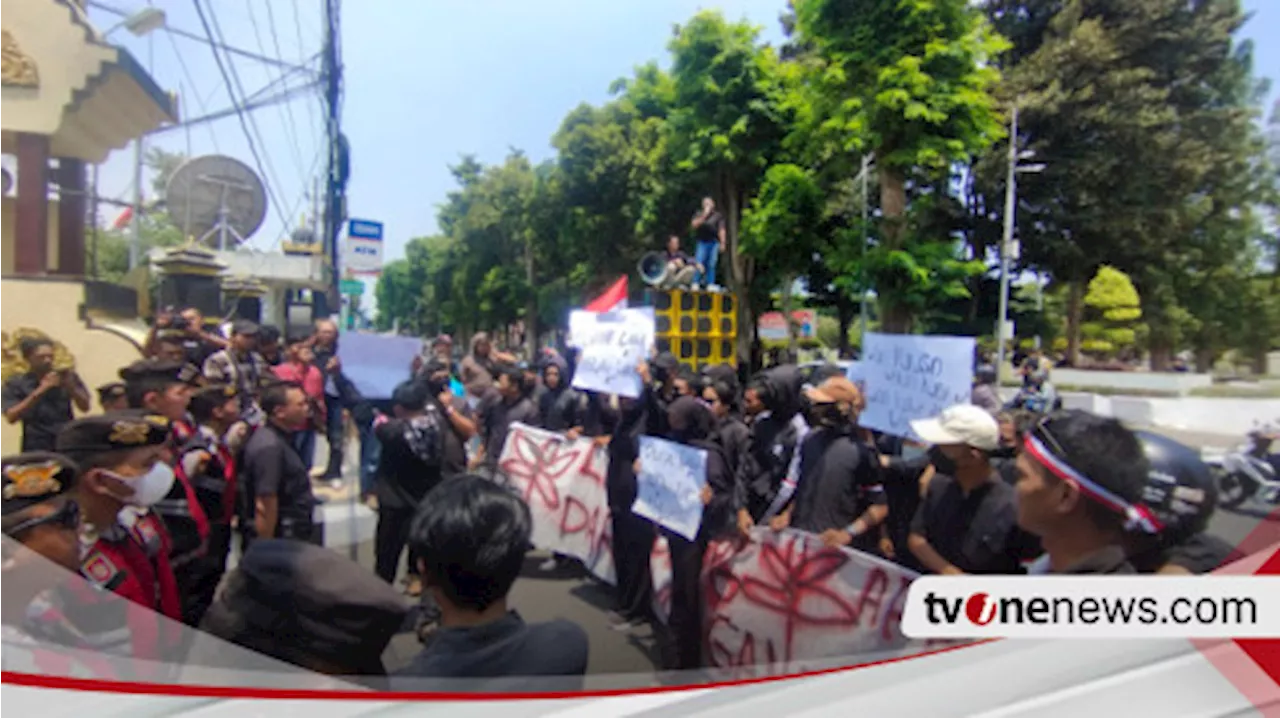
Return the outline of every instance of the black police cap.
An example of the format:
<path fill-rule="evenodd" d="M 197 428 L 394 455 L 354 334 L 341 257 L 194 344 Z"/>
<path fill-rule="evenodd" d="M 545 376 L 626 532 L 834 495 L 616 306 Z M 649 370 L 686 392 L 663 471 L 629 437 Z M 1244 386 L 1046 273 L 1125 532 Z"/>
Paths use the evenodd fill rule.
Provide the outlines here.
<path fill-rule="evenodd" d="M 111 382 L 100 386 L 96 389 L 100 403 L 104 404 L 115 399 L 123 398 L 126 394 L 126 388 L 124 383 L 120 382 Z"/>
<path fill-rule="evenodd" d="M 1 460 L 3 477 L 3 515 L 8 515 L 68 493 L 73 489 L 79 473 L 76 464 L 66 457 L 52 452 L 28 452 L 6 457 Z"/>
<path fill-rule="evenodd" d="M 150 358 L 137 361 L 125 367 L 119 371 L 119 375 L 126 384 L 131 384 L 146 381 L 153 381 L 176 383 L 187 383 L 183 375 L 184 363 Z"/>
<path fill-rule="evenodd" d="M 59 453 L 72 453 L 83 456 L 162 444 L 169 438 L 170 421 L 162 416 L 139 410 L 128 410 L 87 417 L 70 422 L 59 431 L 56 441 L 56 448 Z"/>

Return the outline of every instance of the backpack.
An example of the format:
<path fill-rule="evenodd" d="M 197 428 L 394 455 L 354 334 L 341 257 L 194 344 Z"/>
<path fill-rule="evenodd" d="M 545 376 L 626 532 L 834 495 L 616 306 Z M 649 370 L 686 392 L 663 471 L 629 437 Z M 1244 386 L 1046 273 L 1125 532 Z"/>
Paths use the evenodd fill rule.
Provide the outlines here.
<path fill-rule="evenodd" d="M 405 422 L 404 439 L 416 457 L 428 466 L 437 467 L 443 465 L 444 453 L 444 434 L 445 428 L 443 416 L 434 402 L 427 402 L 424 413 Z"/>

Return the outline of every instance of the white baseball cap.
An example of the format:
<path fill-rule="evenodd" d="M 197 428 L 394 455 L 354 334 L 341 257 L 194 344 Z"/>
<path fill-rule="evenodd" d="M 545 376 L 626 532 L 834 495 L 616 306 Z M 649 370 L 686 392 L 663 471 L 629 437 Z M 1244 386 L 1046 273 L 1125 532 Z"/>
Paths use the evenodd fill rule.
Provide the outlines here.
<path fill-rule="evenodd" d="M 989 412 L 975 405 L 963 404 L 947 408 L 936 417 L 911 422 L 911 429 L 924 441 L 932 445 L 962 444 L 986 451 L 993 451 L 999 447 L 999 427 L 997 421 Z"/>

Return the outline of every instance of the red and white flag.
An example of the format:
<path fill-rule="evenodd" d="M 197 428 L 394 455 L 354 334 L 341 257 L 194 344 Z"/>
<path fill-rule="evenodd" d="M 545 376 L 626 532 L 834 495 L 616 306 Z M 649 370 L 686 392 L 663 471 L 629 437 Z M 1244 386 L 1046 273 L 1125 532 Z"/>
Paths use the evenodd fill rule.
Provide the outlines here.
<path fill-rule="evenodd" d="M 627 278 L 624 274 L 603 293 L 584 307 L 584 311 L 599 313 L 611 312 L 627 308 L 628 282 Z"/>
<path fill-rule="evenodd" d="M 126 207 L 118 216 L 112 224 L 112 228 L 116 230 L 120 230 L 129 225 L 132 219 L 134 211 L 132 207 Z"/>

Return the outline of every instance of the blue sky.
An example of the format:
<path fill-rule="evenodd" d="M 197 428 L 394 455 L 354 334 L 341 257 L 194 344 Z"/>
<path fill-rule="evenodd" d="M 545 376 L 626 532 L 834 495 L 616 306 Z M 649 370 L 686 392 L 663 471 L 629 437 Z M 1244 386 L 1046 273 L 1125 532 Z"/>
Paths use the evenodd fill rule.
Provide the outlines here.
<path fill-rule="evenodd" d="M 663 58 L 672 27 L 703 8 L 717 7 L 732 19 L 745 18 L 762 27 L 766 41 L 782 40 L 777 18 L 784 0 L 735 0 L 710 4 L 684 0 L 476 0 L 471 2 L 363 0 L 343 3 L 342 35 L 346 88 L 343 123 L 353 151 L 348 209 L 353 217 L 384 221 L 388 258 L 401 257 L 406 240 L 436 231 L 435 211 L 453 185 L 447 166 L 470 152 L 484 162 L 499 162 L 512 147 L 524 150 L 535 162 L 553 155 L 549 140 L 565 115 L 580 102 L 600 103 L 608 99 L 608 85 L 648 59 Z M 315 94 L 283 106 L 253 112 L 275 204 L 251 245 L 271 248 L 308 207 L 312 168 L 320 150 L 320 102 Z M 208 0 L 230 45 L 300 63 L 320 49 L 322 40 L 321 0 Z M 139 39 L 120 29 L 110 39 L 129 48 L 163 86 L 181 93 L 187 118 L 222 109 L 230 104 L 210 48 L 160 31 Z M 171 132 L 152 142 L 169 150 L 200 154 L 222 152 L 254 164 L 244 133 L 234 117 L 189 130 Z M 1253 17 L 1243 33 L 1256 41 L 1256 74 L 1276 78 L 1268 109 L 1280 94 L 1280 0 L 1244 0 Z M 204 34 L 193 4 L 178 0 L 101 0 L 128 12 L 153 4 L 167 12 L 169 26 Z M 132 149 L 114 152 L 101 171 L 100 192 L 125 199 L 130 194 Z M 279 70 L 239 58 L 233 64 L 249 94 L 277 77 Z M 91 8 L 90 17 L 104 31 L 117 22 L 114 15 Z"/>

